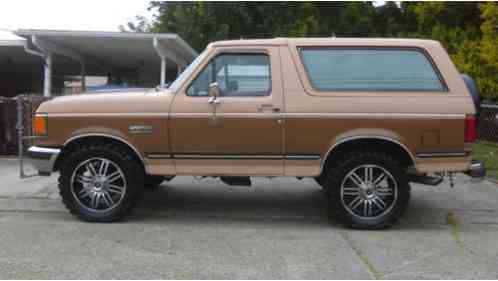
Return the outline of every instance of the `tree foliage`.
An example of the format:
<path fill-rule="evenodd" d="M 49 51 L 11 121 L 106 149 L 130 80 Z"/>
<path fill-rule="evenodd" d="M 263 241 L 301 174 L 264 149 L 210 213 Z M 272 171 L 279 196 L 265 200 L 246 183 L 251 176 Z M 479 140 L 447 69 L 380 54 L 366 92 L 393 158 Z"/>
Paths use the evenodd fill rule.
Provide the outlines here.
<path fill-rule="evenodd" d="M 295 37 L 405 37 L 428 38 L 440 41 L 448 51 L 460 71 L 474 77 L 483 96 L 487 99 L 498 101 L 498 4 L 494 2 L 481 3 L 477 2 L 388 2 L 378 7 L 369 2 L 185 2 L 174 2 L 152 1 L 150 7 L 158 10 L 158 15 L 151 24 L 142 18 L 136 24 L 128 25 L 131 31 L 171 32 L 177 33 L 199 51 L 203 49 L 210 42 L 218 40 L 250 38 Z"/>

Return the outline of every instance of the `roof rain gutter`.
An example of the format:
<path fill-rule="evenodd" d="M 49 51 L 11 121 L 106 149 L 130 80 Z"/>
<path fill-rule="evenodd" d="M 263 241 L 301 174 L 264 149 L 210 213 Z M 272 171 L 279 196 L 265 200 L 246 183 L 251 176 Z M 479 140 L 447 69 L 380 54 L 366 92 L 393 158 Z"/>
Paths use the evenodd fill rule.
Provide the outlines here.
<path fill-rule="evenodd" d="M 29 45 L 29 41 L 27 39 L 24 44 L 24 48 L 25 52 L 26 52 L 33 55 L 42 57 L 43 59 L 45 56 L 44 54 L 33 49 L 30 49 Z"/>

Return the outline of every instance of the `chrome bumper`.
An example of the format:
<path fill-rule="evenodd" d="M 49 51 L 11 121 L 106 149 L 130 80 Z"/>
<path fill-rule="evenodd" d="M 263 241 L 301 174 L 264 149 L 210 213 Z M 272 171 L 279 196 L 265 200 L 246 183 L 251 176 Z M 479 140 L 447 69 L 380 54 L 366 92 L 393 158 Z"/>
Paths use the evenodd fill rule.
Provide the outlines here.
<path fill-rule="evenodd" d="M 61 151 L 60 149 L 48 148 L 33 146 L 28 149 L 27 154 L 27 161 L 35 167 L 38 172 L 38 174 L 44 176 L 48 176 L 52 173 L 54 166 L 56 160 Z"/>
<path fill-rule="evenodd" d="M 479 160 L 472 160 L 472 161 L 467 172 L 466 173 L 473 178 L 483 179 L 486 175 L 486 170 L 485 166 L 483 162 Z"/>

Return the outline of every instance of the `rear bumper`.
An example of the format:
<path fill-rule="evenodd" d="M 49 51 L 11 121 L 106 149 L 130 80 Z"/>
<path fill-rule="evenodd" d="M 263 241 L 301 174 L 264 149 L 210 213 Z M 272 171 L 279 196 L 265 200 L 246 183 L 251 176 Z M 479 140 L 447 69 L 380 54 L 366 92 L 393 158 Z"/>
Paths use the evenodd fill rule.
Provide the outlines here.
<path fill-rule="evenodd" d="M 481 179 L 485 177 L 486 175 L 486 170 L 485 166 L 483 162 L 479 160 L 472 160 L 469 166 L 469 168 L 466 172 L 466 174 L 467 174 L 473 178 Z"/>
<path fill-rule="evenodd" d="M 39 175 L 48 176 L 52 173 L 54 166 L 56 160 L 61 151 L 60 149 L 39 147 L 33 146 L 28 149 L 27 156 L 27 161 L 34 166 L 37 171 Z"/>

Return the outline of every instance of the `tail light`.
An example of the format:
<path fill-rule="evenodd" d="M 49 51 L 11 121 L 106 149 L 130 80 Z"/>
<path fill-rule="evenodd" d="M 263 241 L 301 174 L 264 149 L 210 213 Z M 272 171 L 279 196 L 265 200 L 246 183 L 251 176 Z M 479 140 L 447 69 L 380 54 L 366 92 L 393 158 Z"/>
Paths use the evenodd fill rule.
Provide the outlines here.
<path fill-rule="evenodd" d="M 466 115 L 465 120 L 465 125 L 464 142 L 467 143 L 473 143 L 476 141 L 477 137 L 476 119 L 474 115 Z"/>

